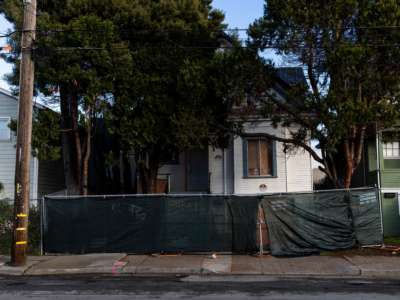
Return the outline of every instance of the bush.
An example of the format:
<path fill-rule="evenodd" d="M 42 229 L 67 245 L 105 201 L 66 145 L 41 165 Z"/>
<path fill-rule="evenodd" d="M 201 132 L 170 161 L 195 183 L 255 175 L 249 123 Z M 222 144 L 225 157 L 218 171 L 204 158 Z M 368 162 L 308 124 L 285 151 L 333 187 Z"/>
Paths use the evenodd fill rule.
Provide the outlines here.
<path fill-rule="evenodd" d="M 13 206 L 9 202 L 4 200 L 0 200 L 0 254 L 6 255 L 10 254 L 11 245 L 12 241 L 12 230 L 13 210 Z M 38 255 L 40 252 L 40 214 L 39 209 L 35 207 L 31 207 L 30 211 L 29 222 L 29 229 L 28 254 L 34 255 Z"/>

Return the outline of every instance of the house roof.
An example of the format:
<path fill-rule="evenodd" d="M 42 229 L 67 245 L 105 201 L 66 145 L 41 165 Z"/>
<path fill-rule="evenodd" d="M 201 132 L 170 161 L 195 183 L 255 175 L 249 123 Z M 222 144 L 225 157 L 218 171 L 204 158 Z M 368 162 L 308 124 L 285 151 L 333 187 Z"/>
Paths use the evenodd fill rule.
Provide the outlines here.
<path fill-rule="evenodd" d="M 299 67 L 286 67 L 282 68 L 277 68 L 275 75 L 275 81 L 273 89 L 285 99 L 288 95 L 289 90 L 295 86 L 302 86 L 308 88 L 308 83 L 306 78 L 304 74 L 303 68 Z M 302 106 L 302 103 L 299 102 L 298 105 Z"/>
<path fill-rule="evenodd" d="M 286 67 L 282 68 L 277 68 L 277 75 L 281 81 L 282 80 L 286 85 L 291 86 L 301 84 L 307 85 L 307 81 L 305 76 L 304 73 L 303 68 L 299 67 Z"/>
<path fill-rule="evenodd" d="M 11 91 L 5 89 L 0 87 L 0 93 L 5 95 L 11 98 L 12 98 L 18 102 L 19 100 L 19 98 L 13 94 L 12 93 Z M 34 107 L 38 108 L 39 109 L 50 109 L 45 106 L 34 101 L 33 103 Z"/>

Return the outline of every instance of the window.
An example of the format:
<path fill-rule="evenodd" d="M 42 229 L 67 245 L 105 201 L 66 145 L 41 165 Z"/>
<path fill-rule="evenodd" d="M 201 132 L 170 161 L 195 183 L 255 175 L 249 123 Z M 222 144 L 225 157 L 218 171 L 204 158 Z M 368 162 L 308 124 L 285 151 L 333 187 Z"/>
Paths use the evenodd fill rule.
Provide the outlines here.
<path fill-rule="evenodd" d="M 400 142 L 397 141 L 397 142 L 384 143 L 383 146 L 383 157 L 386 158 L 400 158 Z"/>
<path fill-rule="evenodd" d="M 244 141 L 244 166 L 245 168 L 244 173 L 245 177 L 264 177 L 275 176 L 275 164 L 275 143 L 272 141 L 265 138 L 259 137 L 253 138 L 246 138 Z"/>
<path fill-rule="evenodd" d="M 11 139 L 11 131 L 9 127 L 10 119 L 11 118 L 4 117 L 0 117 L 0 141 L 7 141 Z"/>

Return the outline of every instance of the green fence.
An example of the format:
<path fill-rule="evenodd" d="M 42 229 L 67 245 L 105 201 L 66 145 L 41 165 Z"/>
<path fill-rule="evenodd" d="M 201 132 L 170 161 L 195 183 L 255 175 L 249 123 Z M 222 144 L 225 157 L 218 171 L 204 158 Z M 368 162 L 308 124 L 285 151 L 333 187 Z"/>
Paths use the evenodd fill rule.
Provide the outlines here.
<path fill-rule="evenodd" d="M 266 222 L 268 228 L 269 246 L 273 255 L 302 255 L 325 250 L 347 249 L 357 244 L 376 244 L 382 242 L 382 233 L 378 195 L 376 189 L 360 189 L 349 191 L 332 191 L 313 193 L 301 193 L 270 195 L 243 196 L 207 195 L 146 195 L 67 197 L 45 197 L 43 208 L 43 244 L 45 253 L 83 253 L 116 252 L 139 253 L 179 252 L 254 252 L 259 250 L 262 239 L 259 235 L 261 223 Z M 265 221 L 259 222 L 260 210 L 264 212 Z"/>

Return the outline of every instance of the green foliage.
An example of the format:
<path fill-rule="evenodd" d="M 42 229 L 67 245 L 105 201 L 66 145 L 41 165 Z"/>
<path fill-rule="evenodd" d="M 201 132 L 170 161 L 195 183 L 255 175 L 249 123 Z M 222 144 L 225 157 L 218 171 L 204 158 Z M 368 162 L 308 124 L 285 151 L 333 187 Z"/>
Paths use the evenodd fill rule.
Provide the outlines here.
<path fill-rule="evenodd" d="M 266 68 L 256 60 L 256 52 L 242 50 L 236 37 L 225 34 L 224 13 L 212 8 L 212 0 L 163 0 L 149 1 L 127 0 L 104 1 L 94 0 L 45 0 L 38 2 L 38 32 L 35 45 L 36 87 L 39 92 L 61 103 L 62 134 L 69 137 L 63 141 L 74 141 L 71 153 L 78 148 L 76 144 L 87 145 L 89 129 L 95 118 L 105 118 L 108 128 L 118 142 L 118 151 L 145 153 L 151 157 L 153 168 L 158 169 L 161 154 L 214 145 L 223 145 L 231 133 L 236 130 L 228 120 L 233 103 L 240 102 L 248 94 L 261 95 L 265 90 L 265 77 L 254 71 Z M 53 145 L 52 141 L 56 140 L 59 127 L 42 125 L 56 123 L 56 117 L 43 116 L 37 130 L 39 152 L 56 158 L 61 150 L 56 147 L 42 149 L 41 145 Z M 4 0 L 1 7 L 7 18 L 19 28 L 21 23 L 21 4 L 19 0 Z M 15 50 L 7 59 L 17 67 L 20 51 L 18 44 L 19 36 L 13 35 L 10 42 L 15 46 Z M 74 176 L 79 178 L 79 156 L 74 166 Z M 221 44 L 234 46 L 229 50 L 223 52 L 220 48 Z M 18 74 L 16 69 L 11 80 L 17 84 Z M 79 137 L 83 142 L 74 143 Z"/>
<path fill-rule="evenodd" d="M 219 128 L 217 123 L 225 119 L 229 108 L 218 83 L 215 75 L 216 65 L 221 59 L 216 53 L 223 35 L 223 15 L 210 7 L 210 1 L 151 1 L 141 4 L 142 10 L 135 10 L 129 24 L 125 37 L 131 51 L 132 63 L 130 70 L 115 81 L 115 100 L 107 116 L 113 125 L 113 133 L 120 137 L 125 148 L 152 154 L 155 161 L 162 152 L 179 151 L 192 148 L 199 148 L 218 143 L 220 136 Z"/>
<path fill-rule="evenodd" d="M 12 240 L 12 230 L 13 210 L 13 206 L 6 200 L 0 200 L 0 254 L 4 255 L 8 255 L 10 252 Z M 38 255 L 40 252 L 40 215 L 39 210 L 35 207 L 31 207 L 30 211 L 29 220 L 29 240 L 28 253 L 32 255 Z"/>
<path fill-rule="evenodd" d="M 0 182 L 0 193 L 4 190 L 4 186 L 2 182 Z"/>
<path fill-rule="evenodd" d="M 34 113 L 32 133 L 32 151 L 33 155 L 37 157 L 41 160 L 57 160 L 61 158 L 61 142 L 60 115 L 52 110 L 46 109 L 36 109 Z M 12 120 L 10 124 L 10 129 L 16 133 L 17 129 L 17 120 Z"/>
<path fill-rule="evenodd" d="M 400 6 L 396 0 L 385 1 L 345 0 L 341 1 L 269 0 L 266 4 L 265 16 L 257 21 L 250 27 L 251 40 L 249 44 L 262 50 L 268 47 L 275 47 L 278 52 L 307 67 L 307 76 L 312 88 L 311 92 L 306 94 L 293 92 L 285 103 L 270 99 L 269 113 L 273 118 L 276 124 L 280 123 L 286 126 L 296 125 L 299 129 L 294 135 L 294 143 L 301 146 L 313 139 L 318 140 L 318 146 L 322 152 L 321 156 L 314 152 L 314 156 L 324 165 L 323 169 L 337 185 L 343 185 L 338 177 L 345 177 L 345 185 L 349 184 L 349 178 L 360 162 L 360 150 L 367 133 L 376 126 L 380 129 L 392 127 L 400 117 L 399 84 L 400 66 L 398 62 L 400 58 L 400 51 L 397 45 L 400 35 L 396 27 L 400 25 Z M 336 175 L 341 172 L 346 174 Z"/>
<path fill-rule="evenodd" d="M 386 245 L 400 245 L 400 237 L 385 237 L 385 239 L 384 240 Z"/>
<path fill-rule="evenodd" d="M 33 133 L 32 148 L 35 149 L 37 155 L 40 160 L 57 160 L 61 158 L 61 137 L 60 118 L 59 114 L 47 109 L 39 110 L 35 115 L 33 126 Z"/>

